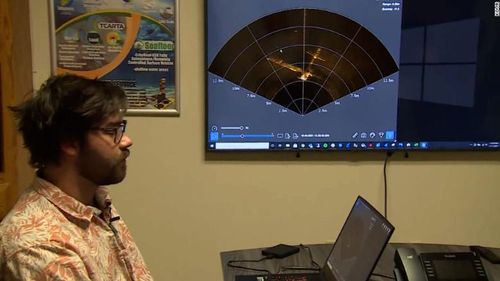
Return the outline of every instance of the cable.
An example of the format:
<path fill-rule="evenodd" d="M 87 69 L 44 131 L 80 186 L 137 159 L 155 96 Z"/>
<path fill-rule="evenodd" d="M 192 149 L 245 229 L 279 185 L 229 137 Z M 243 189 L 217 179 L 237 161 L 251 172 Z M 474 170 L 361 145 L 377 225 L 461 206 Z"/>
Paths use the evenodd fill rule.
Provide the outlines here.
<path fill-rule="evenodd" d="M 383 169 L 384 181 L 384 216 L 386 219 L 388 218 L 387 213 L 387 175 L 386 170 L 388 161 L 391 156 L 392 156 L 393 152 L 394 151 L 387 151 L 386 157 L 385 157 Z"/>
<path fill-rule="evenodd" d="M 260 259 L 254 260 L 231 260 L 227 262 L 227 266 L 229 267 L 242 269 L 256 271 L 265 272 L 269 275 L 272 274 L 269 270 L 265 269 L 255 268 L 237 265 L 232 264 L 235 263 L 240 263 L 244 262 L 249 263 L 254 263 L 263 261 L 269 259 L 274 258 L 271 256 L 267 257 L 264 257 Z"/>
<path fill-rule="evenodd" d="M 270 256 L 266 256 L 262 258 L 254 260 L 231 260 L 227 262 L 227 266 L 229 267 L 247 270 L 257 271 L 261 272 L 265 272 L 269 275 L 273 273 L 266 269 L 249 267 L 248 266 L 236 265 L 233 263 L 256 263 L 261 262 L 265 260 L 275 258 L 275 256 Z M 295 270 L 316 271 L 320 271 L 321 268 L 317 262 L 313 258 L 311 250 L 309 247 L 302 244 L 300 244 L 300 248 L 301 247 L 307 250 L 311 263 L 314 267 L 304 267 L 296 266 L 298 267 L 293 266 L 289 267 L 279 267 L 278 272 L 289 270 Z"/>
<path fill-rule="evenodd" d="M 295 270 L 314 271 L 320 271 L 321 269 L 321 268 L 317 262 L 313 259 L 312 253 L 309 247 L 302 244 L 299 246 L 307 250 L 310 258 L 311 264 L 315 267 L 299 267 L 301 266 L 281 267 L 279 268 L 279 272 L 287 270 Z"/>
<path fill-rule="evenodd" d="M 373 273 L 370 275 L 375 276 L 377 276 L 393 280 L 396 280 L 396 278 L 392 276 L 381 274 L 377 273 Z"/>
<path fill-rule="evenodd" d="M 315 267 L 317 270 L 321 269 L 321 267 L 313 258 L 312 253 L 310 247 L 306 246 L 302 244 L 300 244 L 300 246 L 306 249 L 307 249 L 311 262 Z"/>
<path fill-rule="evenodd" d="M 318 268 L 300 267 L 297 267 L 291 266 L 293 267 L 281 267 L 279 268 L 279 272 L 282 272 L 288 270 L 292 270 L 309 271 L 313 271 L 318 272 L 321 270 Z"/>

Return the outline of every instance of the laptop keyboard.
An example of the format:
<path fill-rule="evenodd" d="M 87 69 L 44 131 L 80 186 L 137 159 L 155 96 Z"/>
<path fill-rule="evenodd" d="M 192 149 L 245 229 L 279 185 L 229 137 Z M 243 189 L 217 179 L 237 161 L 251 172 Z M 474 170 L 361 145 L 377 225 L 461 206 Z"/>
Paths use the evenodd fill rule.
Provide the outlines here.
<path fill-rule="evenodd" d="M 319 280 L 319 274 L 296 273 L 292 273 L 288 274 L 283 274 L 261 275 L 235 275 L 235 281 L 314 281 Z"/>
<path fill-rule="evenodd" d="M 267 281 L 309 281 L 308 275 L 300 274 L 275 274 L 277 275 L 272 275 L 270 280 Z"/>

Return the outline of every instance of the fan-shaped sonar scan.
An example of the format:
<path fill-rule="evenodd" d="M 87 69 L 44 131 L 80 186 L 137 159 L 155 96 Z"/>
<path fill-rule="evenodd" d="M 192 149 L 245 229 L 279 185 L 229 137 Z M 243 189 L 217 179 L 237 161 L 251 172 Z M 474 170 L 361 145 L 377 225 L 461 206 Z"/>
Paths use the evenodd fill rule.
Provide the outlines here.
<path fill-rule="evenodd" d="M 238 31 L 219 51 L 209 67 L 209 71 L 229 81 L 293 111 L 301 115 L 305 115 L 370 84 L 398 71 L 398 67 L 390 53 L 374 34 L 356 22 L 339 14 L 317 9 L 293 9 L 270 14 L 255 21 Z"/>

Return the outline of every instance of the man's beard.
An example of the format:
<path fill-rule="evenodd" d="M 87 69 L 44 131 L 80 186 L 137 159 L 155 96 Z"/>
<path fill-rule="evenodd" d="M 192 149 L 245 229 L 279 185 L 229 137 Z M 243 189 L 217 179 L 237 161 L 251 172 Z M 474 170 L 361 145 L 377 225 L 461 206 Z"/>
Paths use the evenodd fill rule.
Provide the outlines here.
<path fill-rule="evenodd" d="M 93 149 L 84 148 L 81 152 L 80 158 L 78 162 L 78 168 L 81 175 L 97 185 L 112 185 L 121 182 L 125 178 L 126 172 L 126 161 L 125 159 L 128 155 L 128 150 L 123 153 L 119 158 L 107 158 Z"/>

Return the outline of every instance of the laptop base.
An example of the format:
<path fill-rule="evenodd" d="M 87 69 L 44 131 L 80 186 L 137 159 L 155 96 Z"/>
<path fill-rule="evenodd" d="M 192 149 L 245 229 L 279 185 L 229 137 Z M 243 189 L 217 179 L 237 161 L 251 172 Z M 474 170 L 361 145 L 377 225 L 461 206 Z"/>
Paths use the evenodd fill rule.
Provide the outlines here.
<path fill-rule="evenodd" d="M 279 274 L 271 274 L 265 275 L 267 274 L 255 275 L 235 275 L 235 281 L 320 281 L 321 279 L 319 273 L 281 273 Z"/>

